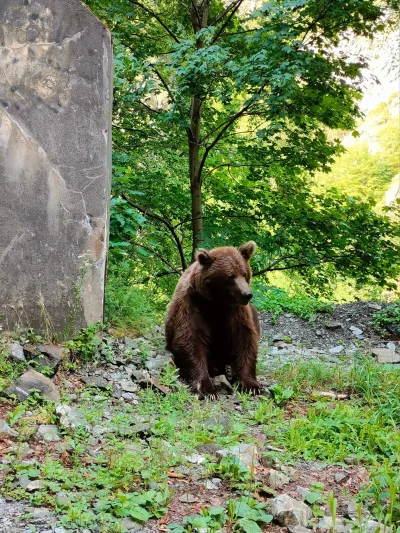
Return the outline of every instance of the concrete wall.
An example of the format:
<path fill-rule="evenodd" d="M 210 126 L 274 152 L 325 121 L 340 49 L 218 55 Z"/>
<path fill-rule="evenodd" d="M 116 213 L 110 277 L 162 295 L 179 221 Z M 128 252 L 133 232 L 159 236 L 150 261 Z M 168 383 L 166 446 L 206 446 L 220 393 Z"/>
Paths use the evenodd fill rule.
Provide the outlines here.
<path fill-rule="evenodd" d="M 108 233 L 111 157 L 112 49 L 110 33 L 79 0 L 0 0 L 0 327 L 4 330 L 26 327 L 63 333 L 103 319 L 104 284 Z"/>

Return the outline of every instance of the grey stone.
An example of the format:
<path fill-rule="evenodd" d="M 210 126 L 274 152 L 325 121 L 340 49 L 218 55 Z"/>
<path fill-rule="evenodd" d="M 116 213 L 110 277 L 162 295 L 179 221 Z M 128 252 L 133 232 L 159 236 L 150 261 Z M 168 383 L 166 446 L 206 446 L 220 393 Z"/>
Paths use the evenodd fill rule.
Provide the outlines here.
<path fill-rule="evenodd" d="M 151 376 L 149 375 L 148 371 L 140 370 L 134 370 L 132 373 L 132 378 L 136 380 L 140 386 L 145 388 L 149 386 L 151 386 L 152 382 Z"/>
<path fill-rule="evenodd" d="M 300 495 L 303 501 L 304 501 L 308 493 L 310 492 L 309 489 L 305 488 L 306 487 L 297 486 L 296 488 L 296 492 Z"/>
<path fill-rule="evenodd" d="M 393 528 L 382 523 L 372 520 L 368 520 L 366 523 L 366 528 L 365 526 L 362 530 L 366 533 L 391 533 L 393 532 Z"/>
<path fill-rule="evenodd" d="M 206 458 L 198 454 L 194 454 L 188 457 L 187 458 L 188 462 L 192 463 L 193 464 L 200 464 L 204 462 Z"/>
<path fill-rule="evenodd" d="M 329 351 L 330 354 L 337 354 L 341 353 L 344 349 L 344 346 L 342 345 L 337 345 L 337 346 L 330 348 Z"/>
<path fill-rule="evenodd" d="M 55 412 L 59 415 L 59 419 L 60 425 L 66 428 L 75 429 L 80 427 L 85 429 L 89 429 L 85 415 L 77 411 L 71 407 L 67 405 L 58 405 Z"/>
<path fill-rule="evenodd" d="M 125 345 L 130 348 L 135 349 L 139 348 L 138 347 L 138 341 L 127 336 L 125 336 L 124 339 Z"/>
<path fill-rule="evenodd" d="M 339 484 L 343 484 L 347 482 L 348 481 L 350 477 L 349 474 L 345 473 L 339 473 L 334 475 L 335 482 Z"/>
<path fill-rule="evenodd" d="M 60 400 L 60 394 L 57 387 L 55 385 L 49 378 L 32 369 L 27 370 L 18 380 L 2 393 L 9 395 L 15 395 L 22 401 L 26 400 L 29 396 L 32 389 L 39 389 L 43 395 L 43 396 L 52 401 L 57 402 Z"/>
<path fill-rule="evenodd" d="M 206 480 L 205 484 L 205 488 L 209 490 L 219 490 L 222 483 L 222 480 L 219 478 L 213 478 L 210 480 L 211 479 Z"/>
<path fill-rule="evenodd" d="M 129 393 L 133 393 L 137 391 L 138 390 L 138 386 L 137 384 L 132 382 L 132 381 L 123 380 L 118 384 L 121 390 Z"/>
<path fill-rule="evenodd" d="M 45 483 L 41 480 L 35 480 L 31 481 L 26 485 L 25 490 L 29 492 L 32 492 L 43 489 L 45 487 Z"/>
<path fill-rule="evenodd" d="M 50 324 L 52 331 L 61 333 L 68 328 L 78 328 L 103 319 L 104 281 L 107 245 L 111 160 L 112 49 L 110 33 L 80 0 L 41 0 L 29 1 L 1 0 L 0 5 L 0 29 L 2 52 L 0 56 L 0 172 L 1 179 L 0 214 L 0 307 L 5 316 L 0 319 L 0 326 L 13 330 L 22 327 L 31 327 L 38 331 Z"/>
<path fill-rule="evenodd" d="M 19 486 L 25 490 L 31 481 L 30 480 L 27 476 L 21 475 L 20 474 L 17 478 L 17 479 Z"/>
<path fill-rule="evenodd" d="M 326 322 L 325 327 L 328 329 L 339 329 L 343 327 L 343 325 L 341 322 L 337 321 L 331 321 L 327 323 Z"/>
<path fill-rule="evenodd" d="M 354 326 L 350 326 L 349 328 L 355 336 L 361 336 L 363 334 L 363 330 Z"/>
<path fill-rule="evenodd" d="M 298 480 L 299 476 L 299 472 L 293 467 L 285 465 L 281 465 L 280 468 L 280 470 L 290 478 L 290 480 L 294 481 Z"/>
<path fill-rule="evenodd" d="M 100 389 L 105 389 L 109 387 L 110 383 L 104 378 L 100 376 L 82 376 L 82 381 L 84 381 L 87 386 L 96 387 Z"/>
<path fill-rule="evenodd" d="M 191 494 L 185 494 L 181 496 L 180 495 L 179 500 L 183 503 L 194 503 L 199 501 L 197 497 Z"/>
<path fill-rule="evenodd" d="M 282 494 L 271 500 L 270 505 L 271 512 L 279 523 L 284 526 L 291 526 L 300 525 L 304 527 L 308 526 L 308 522 L 312 517 L 312 511 L 305 503 L 298 501 L 285 494 Z"/>
<path fill-rule="evenodd" d="M 372 353 L 377 356 L 377 362 L 381 364 L 394 363 L 400 363 L 400 353 L 396 353 L 395 351 L 391 349 L 381 348 L 376 348 L 372 350 Z"/>
<path fill-rule="evenodd" d="M 21 345 L 17 342 L 14 343 L 10 345 L 10 356 L 13 361 L 18 362 L 25 362 L 26 360 L 25 358 L 23 349 Z"/>
<path fill-rule="evenodd" d="M 286 485 L 290 483 L 290 478 L 282 472 L 276 471 L 278 470 L 271 469 L 268 478 L 268 482 L 269 486 L 275 489 L 279 489 Z"/>
<path fill-rule="evenodd" d="M 233 388 L 232 386 L 227 379 L 225 375 L 221 375 L 214 378 L 213 377 L 213 381 L 218 393 L 221 394 L 233 394 Z"/>
<path fill-rule="evenodd" d="M 18 432 L 12 429 L 6 421 L 2 419 L 0 419 L 0 438 L 5 438 L 16 437 L 18 436 Z"/>
<path fill-rule="evenodd" d="M 61 362 L 64 354 L 68 351 L 64 348 L 59 346 L 49 345 L 39 345 L 36 350 L 40 352 L 36 357 L 35 356 L 32 360 L 36 365 L 39 370 L 44 368 L 52 370 L 52 376 L 56 373 Z"/>
<path fill-rule="evenodd" d="M 335 533 L 345 533 L 352 530 L 352 526 L 345 522 L 343 518 L 337 516 L 334 529 Z M 327 531 L 331 532 L 333 529 L 333 521 L 331 516 L 325 516 L 319 520 L 318 529 L 322 531 Z"/>
<path fill-rule="evenodd" d="M 58 427 L 55 425 L 40 425 L 37 431 L 37 435 L 39 439 L 39 440 L 43 440 L 45 442 L 56 442 L 61 440 L 61 438 L 58 432 Z"/>
<path fill-rule="evenodd" d="M 148 359 L 145 364 L 146 367 L 149 371 L 160 370 L 168 365 L 169 365 L 173 366 L 174 364 L 172 358 L 168 356 L 157 355 L 156 357 Z"/>
<path fill-rule="evenodd" d="M 311 533 L 312 530 L 299 525 L 295 526 L 288 526 L 288 529 L 290 533 Z"/>
<path fill-rule="evenodd" d="M 234 446 L 227 449 L 218 450 L 216 453 L 219 458 L 222 458 L 231 455 L 238 458 L 239 462 L 242 466 L 251 467 L 255 467 L 260 466 L 258 459 L 258 452 L 257 447 L 253 444 L 242 444 Z"/>
<path fill-rule="evenodd" d="M 354 521 L 358 521 L 358 515 L 359 509 L 358 511 L 359 504 L 354 500 L 353 500 L 348 503 L 347 508 L 347 515 L 350 519 Z M 371 515 L 370 514 L 368 510 L 365 506 L 361 505 L 361 517 L 363 518 L 367 518 Z"/>
<path fill-rule="evenodd" d="M 137 522 L 128 517 L 127 517 L 122 520 L 122 526 L 126 531 L 127 529 L 128 533 L 135 532 L 141 530 L 142 526 Z"/>

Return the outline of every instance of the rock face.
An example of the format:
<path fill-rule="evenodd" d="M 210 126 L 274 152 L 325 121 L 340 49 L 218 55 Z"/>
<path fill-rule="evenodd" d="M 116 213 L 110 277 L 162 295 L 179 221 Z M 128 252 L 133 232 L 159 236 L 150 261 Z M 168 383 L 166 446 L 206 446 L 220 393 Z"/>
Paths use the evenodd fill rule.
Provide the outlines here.
<path fill-rule="evenodd" d="M 47 323 L 56 332 L 74 329 L 103 319 L 104 278 L 108 232 L 111 153 L 112 51 L 110 33 L 80 0 L 1 0 L 0 5 L 0 198 L 0 324 L 6 331 L 26 326 L 42 331 Z"/>

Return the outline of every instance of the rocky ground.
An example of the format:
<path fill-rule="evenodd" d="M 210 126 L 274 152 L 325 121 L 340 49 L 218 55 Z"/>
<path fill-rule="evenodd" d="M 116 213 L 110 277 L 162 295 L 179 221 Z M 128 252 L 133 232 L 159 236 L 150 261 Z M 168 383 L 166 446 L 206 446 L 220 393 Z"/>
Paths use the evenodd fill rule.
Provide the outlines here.
<path fill-rule="evenodd" d="M 365 302 L 339 306 L 331 313 L 317 315 L 308 322 L 286 313 L 275 320 L 268 313 L 262 316 L 263 335 L 259 363 L 259 377 L 264 386 L 264 396 L 255 398 L 236 393 L 225 379 L 218 379 L 221 397 L 217 402 L 198 402 L 177 379 L 172 360 L 164 350 L 161 328 L 156 327 L 148 337 L 133 338 L 114 331 L 86 337 L 66 346 L 49 345 L 29 333 L 16 338 L 2 337 L 3 363 L 0 372 L 17 368 L 13 375 L 3 376 L 4 385 L 0 407 L 0 533 L 29 533 L 161 531 L 238 531 L 256 533 L 260 530 L 300 533 L 332 530 L 332 514 L 328 496 L 331 492 L 338 510 L 334 530 L 340 533 L 362 527 L 369 533 L 381 528 L 367 507 L 357 506 L 354 499 L 368 482 L 370 471 L 355 452 L 334 461 L 307 459 L 282 446 L 275 437 L 290 421 L 303 416 L 321 402 L 328 402 L 328 410 L 353 400 L 349 391 L 329 387 L 329 381 L 296 396 L 280 375 L 291 367 L 305 362 L 345 372 L 362 353 L 381 362 L 400 363 L 400 344 L 397 339 L 382 339 L 371 326 L 371 318 L 379 305 Z M 186 516 L 196 517 L 183 529 L 181 525 Z"/>

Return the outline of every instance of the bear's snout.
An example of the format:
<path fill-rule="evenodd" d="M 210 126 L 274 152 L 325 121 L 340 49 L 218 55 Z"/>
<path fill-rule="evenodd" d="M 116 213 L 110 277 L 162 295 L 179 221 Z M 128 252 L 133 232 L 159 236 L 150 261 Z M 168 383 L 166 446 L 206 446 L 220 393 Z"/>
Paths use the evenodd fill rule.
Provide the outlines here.
<path fill-rule="evenodd" d="M 235 280 L 236 291 L 234 291 L 235 298 L 239 303 L 243 305 L 247 305 L 253 296 L 253 294 L 249 285 L 246 280 L 242 277 L 237 277 Z"/>

